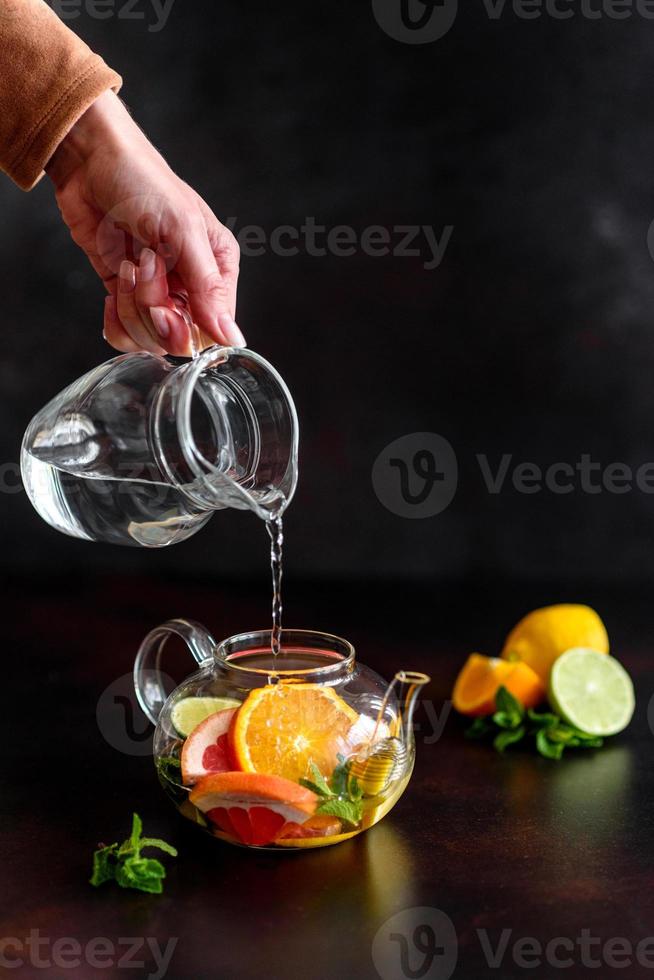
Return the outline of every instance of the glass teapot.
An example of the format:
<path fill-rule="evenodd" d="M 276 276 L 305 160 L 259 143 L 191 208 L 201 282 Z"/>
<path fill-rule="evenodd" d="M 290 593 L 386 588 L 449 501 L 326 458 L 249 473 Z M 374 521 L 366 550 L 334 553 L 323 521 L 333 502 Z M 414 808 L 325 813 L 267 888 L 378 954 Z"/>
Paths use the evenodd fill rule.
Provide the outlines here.
<path fill-rule="evenodd" d="M 154 548 L 181 542 L 204 526 L 215 510 L 229 507 L 253 509 L 264 520 L 281 513 L 293 495 L 297 481 L 298 421 L 291 395 L 277 371 L 260 356 L 248 350 L 214 346 L 186 361 L 144 352 L 120 355 L 93 369 L 60 393 L 33 418 L 25 434 L 21 452 L 22 480 L 35 510 L 54 528 L 78 538 Z"/>
<path fill-rule="evenodd" d="M 278 849 L 317 847 L 344 841 L 375 825 L 392 807 L 408 785 L 416 754 L 412 718 L 419 690 L 430 678 L 423 673 L 400 671 L 389 685 L 372 670 L 356 662 L 353 645 L 335 636 L 314 631 L 284 629 L 282 651 L 273 657 L 270 630 L 240 634 L 217 644 L 208 631 L 197 623 L 177 618 L 151 631 L 142 643 L 133 669 L 137 700 L 156 728 L 153 741 L 154 760 L 161 785 L 181 814 L 215 837 L 237 845 Z M 164 645 L 173 636 L 184 640 L 199 668 L 169 694 L 160 668 Z"/>

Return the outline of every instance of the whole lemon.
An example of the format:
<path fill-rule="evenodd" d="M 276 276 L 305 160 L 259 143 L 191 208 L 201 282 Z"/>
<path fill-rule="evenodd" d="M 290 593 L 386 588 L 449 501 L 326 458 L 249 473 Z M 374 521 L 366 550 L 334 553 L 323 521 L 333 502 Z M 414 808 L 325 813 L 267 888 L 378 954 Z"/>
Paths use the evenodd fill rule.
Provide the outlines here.
<path fill-rule="evenodd" d="M 535 610 L 526 615 L 511 631 L 504 645 L 501 656 L 505 659 L 522 661 L 528 664 L 547 685 L 551 668 L 556 659 L 570 648 L 577 647 L 591 648 L 607 655 L 609 651 L 609 642 L 606 628 L 596 611 L 586 605 L 576 604 L 558 604 Z"/>

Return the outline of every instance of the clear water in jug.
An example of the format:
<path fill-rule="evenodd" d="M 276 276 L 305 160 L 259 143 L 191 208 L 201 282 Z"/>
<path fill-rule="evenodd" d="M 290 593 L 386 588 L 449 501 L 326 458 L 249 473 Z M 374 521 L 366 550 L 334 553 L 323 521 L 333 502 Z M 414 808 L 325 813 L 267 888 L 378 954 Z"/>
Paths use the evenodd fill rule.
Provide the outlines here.
<path fill-rule="evenodd" d="M 211 347 L 193 360 L 184 362 L 143 352 L 121 355 L 92 370 L 59 394 L 35 416 L 25 433 L 21 455 L 22 478 L 30 500 L 43 519 L 59 531 L 79 538 L 146 547 L 162 547 L 185 540 L 205 525 L 215 511 L 227 507 L 250 508 L 267 522 L 279 518 L 292 496 L 297 482 L 298 429 L 295 408 L 284 381 L 264 359 L 247 350 Z"/>

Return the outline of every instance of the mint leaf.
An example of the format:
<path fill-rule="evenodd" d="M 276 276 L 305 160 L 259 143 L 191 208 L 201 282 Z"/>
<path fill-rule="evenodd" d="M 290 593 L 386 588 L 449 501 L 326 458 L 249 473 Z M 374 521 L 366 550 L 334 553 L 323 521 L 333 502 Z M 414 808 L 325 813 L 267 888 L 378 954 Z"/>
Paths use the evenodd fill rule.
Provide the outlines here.
<path fill-rule="evenodd" d="M 147 847 L 155 847 L 174 857 L 178 857 L 178 852 L 176 848 L 161 839 L 153 838 L 143 838 L 140 843 L 140 849 Z"/>
<path fill-rule="evenodd" d="M 339 761 L 339 765 L 335 767 L 329 782 L 329 787 L 332 794 L 339 797 L 347 795 L 349 772 L 349 765 L 340 753 L 337 757 Z"/>
<path fill-rule="evenodd" d="M 521 718 L 524 714 L 524 709 L 520 701 L 511 694 L 504 685 L 500 686 L 496 695 L 496 711 L 519 715 Z"/>
<path fill-rule="evenodd" d="M 355 826 L 360 823 L 362 816 L 362 805 L 360 801 L 351 801 L 337 798 L 333 798 L 324 802 L 317 808 L 316 813 L 337 817 L 347 823 Z"/>
<path fill-rule="evenodd" d="M 130 837 L 121 844 L 115 843 L 108 846 L 101 846 L 94 852 L 92 875 L 89 882 L 96 887 L 114 879 L 122 888 L 131 888 L 150 893 L 161 893 L 163 889 L 162 880 L 166 874 L 164 866 L 157 859 L 141 857 L 141 849 L 148 847 L 155 847 L 173 856 L 177 856 L 177 850 L 166 842 L 156 838 L 142 838 L 142 822 L 138 814 L 134 813 Z"/>
<path fill-rule="evenodd" d="M 331 796 L 331 791 L 325 794 L 320 786 L 308 779 L 304 778 L 299 778 L 299 784 L 319 796 Z"/>
<path fill-rule="evenodd" d="M 124 863 L 117 868 L 116 875 L 116 881 L 122 888 L 131 888 L 150 893 L 161 893 L 163 889 L 162 880 L 165 876 L 165 869 L 161 863 L 155 859 L 132 856 L 126 859 Z"/>
<path fill-rule="evenodd" d="M 548 739 L 552 742 L 566 744 L 570 743 L 574 735 L 571 729 L 564 725 L 556 725 L 544 729 Z"/>
<path fill-rule="evenodd" d="M 356 777 L 351 777 L 349 784 L 349 795 L 353 802 L 357 802 L 362 800 L 363 794 L 363 790 L 360 785 Z"/>
<path fill-rule="evenodd" d="M 483 738 L 492 731 L 495 729 L 493 723 L 488 717 L 477 717 L 465 732 L 465 737 L 473 739 Z"/>
<path fill-rule="evenodd" d="M 525 711 L 522 704 L 503 686 L 498 689 L 496 697 L 496 709 L 494 715 L 476 718 L 464 734 L 469 738 L 483 738 L 489 735 L 493 735 L 493 745 L 498 752 L 503 753 L 507 747 L 520 741 L 527 736 L 534 736 L 536 751 L 544 757 L 559 760 L 562 756 L 565 748 L 600 748 L 603 744 L 603 739 L 583 732 L 567 724 L 557 715 L 551 712 L 537 712 L 532 709 Z"/>
<path fill-rule="evenodd" d="M 321 796 L 330 796 L 332 791 L 320 770 L 315 763 L 311 762 L 310 767 L 311 779 L 299 779 L 300 784 Z"/>
<path fill-rule="evenodd" d="M 547 712 L 540 713 L 536 712 L 532 709 L 528 709 L 527 714 L 528 719 L 539 727 L 547 727 L 559 725 L 561 720 L 557 715 Z"/>
<path fill-rule="evenodd" d="M 110 880 L 114 879 L 115 875 L 117 843 L 106 847 L 100 847 L 93 853 L 93 868 L 90 883 L 97 887 Z"/>
<path fill-rule="evenodd" d="M 561 742 L 555 743 L 549 740 L 548 735 L 548 730 L 544 729 L 539 729 L 536 735 L 536 746 L 539 753 L 544 757 L 557 760 L 561 758 L 565 747 Z"/>
<path fill-rule="evenodd" d="M 510 745 L 518 742 L 523 738 L 526 733 L 525 725 L 520 727 L 501 731 L 493 740 L 493 744 L 496 750 L 501 753 Z"/>
<path fill-rule="evenodd" d="M 587 748 L 600 748 L 603 746 L 604 742 L 603 738 L 596 736 L 591 736 L 581 732 L 582 737 L 578 734 L 574 734 L 568 743 L 570 747 Z"/>
<path fill-rule="evenodd" d="M 362 817 L 362 803 L 363 791 L 357 779 L 350 776 L 350 765 L 340 753 L 338 757 L 338 764 L 334 769 L 328 782 L 318 768 L 312 763 L 310 768 L 312 779 L 300 778 L 300 784 L 316 793 L 322 801 L 316 809 L 316 813 L 334 816 L 349 824 L 358 825 Z"/>
<path fill-rule="evenodd" d="M 492 717 L 495 724 L 502 728 L 507 729 L 516 728 L 521 722 L 524 716 L 524 708 L 520 703 L 504 686 L 500 686 L 496 695 L 496 710 Z"/>
<path fill-rule="evenodd" d="M 583 743 L 591 743 L 594 745 L 598 742 L 603 745 L 603 738 L 599 736 L 593 735 L 582 731 L 576 728 L 571 728 L 574 737 Z"/>
<path fill-rule="evenodd" d="M 140 817 L 137 813 L 133 813 L 132 829 L 130 837 L 130 844 L 133 849 L 138 852 L 142 830 L 142 821 Z"/>

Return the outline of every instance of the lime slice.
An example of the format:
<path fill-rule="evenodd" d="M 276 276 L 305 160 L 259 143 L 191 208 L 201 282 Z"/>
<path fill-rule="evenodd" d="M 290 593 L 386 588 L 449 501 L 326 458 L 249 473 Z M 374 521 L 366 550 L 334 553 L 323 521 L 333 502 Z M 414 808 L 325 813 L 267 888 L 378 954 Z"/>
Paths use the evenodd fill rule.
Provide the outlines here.
<path fill-rule="evenodd" d="M 220 711 L 240 707 L 240 702 L 232 698 L 216 697 L 186 697 L 177 702 L 173 707 L 171 717 L 174 726 L 181 736 L 186 737 L 203 721 L 210 715 Z"/>
<path fill-rule="evenodd" d="M 634 713 L 635 699 L 632 681 L 623 666 L 614 658 L 589 648 L 572 648 L 564 653 L 555 662 L 550 673 L 549 699 L 553 708 L 565 721 L 586 733 L 598 736 L 608 736 L 616 734 L 626 728 Z"/>

